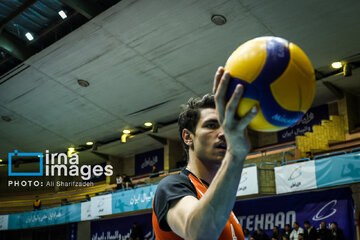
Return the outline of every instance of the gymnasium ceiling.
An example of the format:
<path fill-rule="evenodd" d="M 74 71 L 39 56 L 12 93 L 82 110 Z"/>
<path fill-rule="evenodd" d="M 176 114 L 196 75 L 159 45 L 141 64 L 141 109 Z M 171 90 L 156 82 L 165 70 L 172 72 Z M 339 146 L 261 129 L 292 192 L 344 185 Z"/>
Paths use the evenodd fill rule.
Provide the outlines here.
<path fill-rule="evenodd" d="M 107 5 L 100 8 L 93 8 L 102 1 L 57 1 L 58 5 L 52 7 L 63 7 L 70 16 L 68 20 L 56 19 L 56 14 L 46 16 L 44 27 L 35 30 L 33 43 L 27 41 L 23 36 L 33 21 L 38 20 L 24 17 L 24 12 L 18 13 L 17 17 L 23 17 L 22 30 L 11 32 L 13 21 L 6 17 L 22 6 L 26 12 L 35 4 L 47 4 L 45 0 L 33 1 L 22 1 L 15 9 L 2 10 L 2 23 L 0 39 L 6 36 L 15 44 L 15 51 L 10 50 L 0 41 L 1 52 L 0 103 L 0 145 L 0 158 L 7 161 L 7 153 L 16 149 L 20 152 L 43 152 L 48 149 L 53 152 L 64 152 L 70 146 L 78 147 L 88 141 L 97 142 L 96 152 L 123 157 L 161 147 L 162 142 L 149 135 L 176 140 L 178 136 L 175 122 L 181 106 L 190 96 L 200 96 L 211 90 L 213 75 L 219 65 L 223 65 L 230 54 L 237 46 L 254 37 L 271 35 L 285 38 L 299 45 L 308 55 L 317 71 L 317 90 L 314 106 L 335 100 L 341 91 L 360 96 L 359 72 L 356 68 L 360 58 L 360 1 L 354 0 L 337 1 L 333 0 L 310 1 L 222 0 L 211 1 L 205 0 L 137 0 L 107 1 Z M 353 75 L 345 78 L 342 73 L 326 77 L 332 70 L 328 67 L 332 61 L 345 61 L 353 64 Z M 125 143 L 120 142 L 122 130 L 129 128 L 140 133 Z M 79 155 L 88 162 L 97 162 L 102 160 L 88 150 Z M 158 132 L 145 131 L 142 127 L 147 120 L 159 124 Z M 215 13 L 226 17 L 226 24 L 217 26 L 210 19 Z M 339 92 L 331 91 L 324 85 L 324 81 L 330 82 Z M 78 83 L 79 79 L 88 81 L 89 87 L 81 87 Z"/>

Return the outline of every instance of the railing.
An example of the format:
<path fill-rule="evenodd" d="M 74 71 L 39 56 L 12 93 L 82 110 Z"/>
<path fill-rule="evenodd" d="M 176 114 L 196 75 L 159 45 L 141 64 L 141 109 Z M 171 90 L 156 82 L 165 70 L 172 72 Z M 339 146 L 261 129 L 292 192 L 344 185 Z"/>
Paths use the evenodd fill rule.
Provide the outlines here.
<path fill-rule="evenodd" d="M 346 152 L 344 151 L 337 151 L 339 152 L 335 152 L 326 154 L 319 155 L 314 157 L 314 160 L 322 158 L 323 158 L 339 155 L 346 154 Z"/>
<path fill-rule="evenodd" d="M 308 158 L 301 158 L 303 159 L 299 159 L 288 161 L 281 163 L 281 166 L 292 163 L 294 163 L 306 161 L 310 161 L 312 159 Z"/>

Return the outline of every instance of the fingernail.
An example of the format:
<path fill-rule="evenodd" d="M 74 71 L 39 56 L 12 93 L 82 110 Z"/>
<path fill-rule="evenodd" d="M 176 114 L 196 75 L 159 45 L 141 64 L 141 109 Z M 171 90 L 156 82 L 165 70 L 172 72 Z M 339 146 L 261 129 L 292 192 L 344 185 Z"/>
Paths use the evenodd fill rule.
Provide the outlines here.
<path fill-rule="evenodd" d="M 237 84 L 236 87 L 236 93 L 240 93 L 243 87 L 241 84 Z"/>
<path fill-rule="evenodd" d="M 252 113 L 256 113 L 257 111 L 257 106 L 256 105 L 252 107 L 251 111 Z"/>

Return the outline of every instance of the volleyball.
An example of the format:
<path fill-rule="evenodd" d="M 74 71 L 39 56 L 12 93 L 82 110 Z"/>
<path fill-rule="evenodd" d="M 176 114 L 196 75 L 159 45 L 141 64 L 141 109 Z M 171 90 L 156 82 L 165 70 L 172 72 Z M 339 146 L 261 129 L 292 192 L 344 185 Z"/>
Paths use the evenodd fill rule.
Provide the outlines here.
<path fill-rule="evenodd" d="M 245 116 L 256 103 L 259 107 L 259 111 L 255 117 L 249 125 L 250 128 L 257 131 L 267 132 L 278 131 L 297 123 L 311 106 L 315 93 L 315 76 L 313 67 L 309 59 L 299 46 L 282 38 L 276 37 L 260 37 L 248 41 L 237 48 L 231 55 L 226 62 L 225 69 L 230 72 L 231 78 L 227 92 L 227 98 L 229 99 L 235 89 L 237 84 L 241 83 L 244 87 L 243 97 L 238 106 L 237 112 L 240 117 Z"/>

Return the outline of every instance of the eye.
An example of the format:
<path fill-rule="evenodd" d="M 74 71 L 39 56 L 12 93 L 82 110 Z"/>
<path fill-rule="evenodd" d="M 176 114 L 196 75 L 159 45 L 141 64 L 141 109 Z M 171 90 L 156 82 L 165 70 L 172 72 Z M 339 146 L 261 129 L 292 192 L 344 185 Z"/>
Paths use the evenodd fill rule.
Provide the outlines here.
<path fill-rule="evenodd" d="M 212 129 L 216 129 L 220 126 L 219 125 L 218 123 L 206 123 L 205 126 L 207 128 Z"/>

